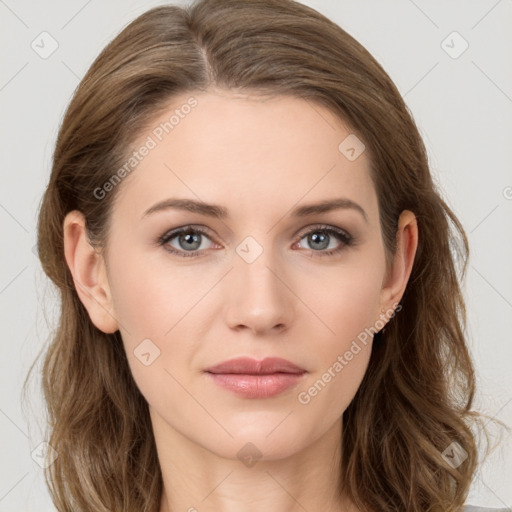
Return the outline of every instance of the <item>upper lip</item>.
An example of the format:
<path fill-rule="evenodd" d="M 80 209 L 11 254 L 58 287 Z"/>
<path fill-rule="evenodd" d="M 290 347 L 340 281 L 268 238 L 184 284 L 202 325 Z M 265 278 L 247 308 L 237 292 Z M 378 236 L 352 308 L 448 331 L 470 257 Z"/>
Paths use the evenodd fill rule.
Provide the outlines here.
<path fill-rule="evenodd" d="M 246 357 L 240 357 L 228 360 L 207 369 L 205 371 L 210 373 L 221 374 L 252 374 L 256 375 L 261 374 L 286 373 L 297 374 L 304 373 L 305 370 L 285 359 L 272 357 L 259 360 Z"/>

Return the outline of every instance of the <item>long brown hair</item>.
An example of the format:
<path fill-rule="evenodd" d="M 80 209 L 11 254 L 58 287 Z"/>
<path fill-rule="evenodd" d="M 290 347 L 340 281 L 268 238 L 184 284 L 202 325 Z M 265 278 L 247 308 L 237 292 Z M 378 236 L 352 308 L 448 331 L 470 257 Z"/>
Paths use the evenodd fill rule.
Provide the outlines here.
<path fill-rule="evenodd" d="M 442 198 L 431 177 L 424 145 L 412 116 L 393 82 L 371 54 L 343 29 L 313 9 L 290 0 L 201 0 L 189 7 L 165 6 L 149 10 L 126 27 L 99 55 L 78 86 L 66 112 L 58 135 L 49 183 L 42 200 L 38 225 L 38 250 L 43 269 L 61 293 L 60 320 L 45 354 L 42 381 L 49 419 L 48 440 L 59 456 L 44 474 L 58 511 L 159 512 L 162 480 L 147 404 L 132 378 L 119 331 L 109 335 L 95 328 L 76 292 L 63 252 L 63 219 L 74 208 L 84 213 L 90 243 L 104 249 L 113 202 L 122 183 L 100 200 L 95 193 L 122 166 L 137 135 L 178 93 L 206 90 L 210 86 L 276 95 L 289 95 L 328 107 L 365 143 L 371 162 L 371 175 L 378 197 L 381 227 L 388 257 L 394 254 L 398 215 L 406 208 L 416 214 L 420 239 L 409 283 L 401 302 L 402 309 L 375 338 L 369 366 L 359 389 L 343 415 L 342 455 L 340 491 L 346 492 L 362 510 L 389 512 L 459 511 L 464 502 L 478 462 L 476 431 L 482 416 L 471 410 L 475 388 L 475 373 L 465 340 L 466 313 L 460 284 L 467 268 L 468 242 L 463 227 Z M 443 453 L 450 448 L 467 452 L 467 458 L 455 467 Z"/>

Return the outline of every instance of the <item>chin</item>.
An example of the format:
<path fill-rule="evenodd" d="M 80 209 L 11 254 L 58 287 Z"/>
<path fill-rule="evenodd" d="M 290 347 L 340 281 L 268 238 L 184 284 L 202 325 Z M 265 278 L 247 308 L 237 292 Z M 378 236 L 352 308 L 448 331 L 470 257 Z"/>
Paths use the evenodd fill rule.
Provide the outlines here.
<path fill-rule="evenodd" d="M 248 424 L 238 429 L 228 429 L 234 437 L 228 439 L 224 436 L 224 443 L 217 439 L 212 446 L 206 446 L 211 451 L 222 457 L 232 459 L 238 459 L 249 467 L 257 461 L 269 461 L 286 459 L 307 447 L 310 443 L 302 437 L 295 438 L 289 424 L 285 426 L 274 422 L 270 428 L 268 422 L 262 422 L 261 424 L 255 423 Z M 304 435 L 303 426 L 298 431 L 298 436 Z M 207 443 L 209 445 L 213 438 L 209 437 Z"/>

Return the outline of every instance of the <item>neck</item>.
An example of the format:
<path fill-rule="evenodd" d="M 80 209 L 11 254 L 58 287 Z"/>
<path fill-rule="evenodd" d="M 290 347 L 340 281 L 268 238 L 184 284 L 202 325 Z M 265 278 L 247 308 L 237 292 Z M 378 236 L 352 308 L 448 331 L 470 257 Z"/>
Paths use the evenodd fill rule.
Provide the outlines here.
<path fill-rule="evenodd" d="M 163 480 L 163 490 L 159 512 L 236 512 L 258 512 L 262 510 L 270 510 L 278 512 L 303 512 L 307 510 L 322 510 L 326 512 L 353 512 L 357 510 L 351 502 L 339 495 L 340 463 L 341 418 L 322 436 L 300 451 L 284 457 L 266 456 L 252 444 L 243 441 L 232 457 L 226 457 L 205 448 L 169 426 L 155 411 L 151 410 L 152 421 Z"/>

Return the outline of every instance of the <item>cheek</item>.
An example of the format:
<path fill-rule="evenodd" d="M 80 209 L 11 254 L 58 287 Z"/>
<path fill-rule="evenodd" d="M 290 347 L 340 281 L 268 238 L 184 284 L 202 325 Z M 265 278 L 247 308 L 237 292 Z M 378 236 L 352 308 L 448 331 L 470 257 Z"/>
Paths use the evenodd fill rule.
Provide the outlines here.
<path fill-rule="evenodd" d="M 326 351 L 331 353 L 336 350 L 341 350 L 362 332 L 371 328 L 379 317 L 381 288 L 383 277 L 383 269 L 378 258 L 365 262 L 362 257 L 357 264 L 343 266 L 335 273 L 326 276 L 318 290 L 312 298 L 312 310 L 316 313 L 325 326 L 319 324 L 324 333 L 322 337 L 325 341 Z"/>
<path fill-rule="evenodd" d="M 117 258 L 118 263 L 112 269 L 112 290 L 115 315 L 123 325 L 121 331 L 124 338 L 132 343 L 140 342 L 140 338 L 149 338 L 162 339 L 177 320 L 185 299 L 183 291 L 183 280 L 178 271 L 156 265 L 143 251 L 139 253 L 120 247 L 116 252 L 124 256 Z M 115 255 L 111 257 L 115 262 Z"/>
<path fill-rule="evenodd" d="M 135 379 L 144 394 L 144 381 L 149 377 L 155 379 L 157 374 L 155 370 L 162 361 L 164 354 L 164 347 L 165 333 L 170 330 L 176 321 L 172 311 L 174 289 L 167 281 L 166 286 L 162 286 L 162 276 L 154 267 L 143 262 L 141 258 L 127 252 L 123 258 L 118 258 L 119 263 L 111 271 L 111 290 L 113 298 L 114 313 L 118 322 L 126 354 Z"/>
<path fill-rule="evenodd" d="M 364 344 L 356 342 L 347 344 L 340 350 L 333 351 L 332 356 L 327 360 L 323 370 L 311 376 L 308 382 L 298 391 L 297 398 L 298 406 L 302 414 L 312 418 L 318 418 L 318 424 L 314 427 L 321 431 L 328 428 L 341 417 L 354 398 L 365 374 L 371 353 L 371 343 Z"/>
<path fill-rule="evenodd" d="M 341 415 L 353 398 L 365 374 L 371 353 L 373 333 L 381 329 L 376 323 L 379 318 L 379 301 L 383 274 L 377 260 L 373 260 L 373 265 L 367 264 L 361 259 L 358 265 L 348 266 L 338 272 L 335 279 L 330 279 L 323 287 L 323 293 L 315 295 L 312 309 L 317 312 L 320 320 L 315 343 L 314 355 L 316 363 L 316 370 L 306 384 L 300 390 L 298 401 L 309 413 L 322 415 L 327 423 L 333 421 Z"/>
<path fill-rule="evenodd" d="M 164 327 L 154 321 L 163 313 L 158 305 L 161 299 L 160 295 L 161 291 L 157 287 L 150 269 L 141 265 L 129 265 L 129 261 L 124 261 L 123 269 L 119 269 L 115 272 L 112 289 L 115 315 L 122 324 L 121 331 L 124 338 L 125 334 L 129 340 L 132 336 L 135 343 L 139 337 L 152 337 Z"/>
<path fill-rule="evenodd" d="M 191 286 L 194 279 L 192 272 L 177 268 L 173 269 L 155 264 L 148 264 L 148 257 L 142 254 L 138 255 L 126 251 L 126 256 L 118 258 L 119 264 L 112 268 L 110 277 L 115 316 L 119 323 L 124 347 L 132 374 L 139 389 L 149 403 L 154 404 L 162 394 L 162 389 L 173 390 L 168 399 L 171 403 L 182 392 L 180 386 L 172 377 L 187 387 L 190 376 L 185 369 L 190 367 L 190 361 L 195 349 L 195 338 L 187 335 L 194 312 L 193 307 L 205 292 L 203 288 L 213 286 L 214 282 L 198 286 Z M 118 249 L 117 253 L 122 255 L 122 250 Z M 112 260 L 116 260 L 112 250 Z"/>
<path fill-rule="evenodd" d="M 322 419 L 319 426 L 326 427 L 335 422 L 344 412 L 354 397 L 366 372 L 372 349 L 372 334 L 373 312 L 377 304 L 378 295 L 371 289 L 358 288 L 353 290 L 346 288 L 345 292 L 353 291 L 353 293 L 338 293 L 338 308 L 325 315 L 325 321 L 335 333 L 325 330 L 326 334 L 317 338 L 314 353 L 316 370 L 298 392 L 297 401 L 306 414 Z M 337 297 L 334 293 L 331 297 Z"/>

